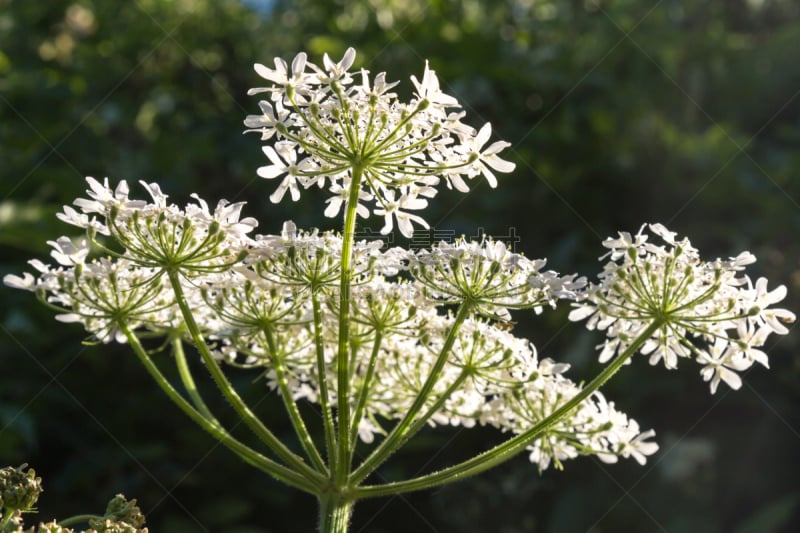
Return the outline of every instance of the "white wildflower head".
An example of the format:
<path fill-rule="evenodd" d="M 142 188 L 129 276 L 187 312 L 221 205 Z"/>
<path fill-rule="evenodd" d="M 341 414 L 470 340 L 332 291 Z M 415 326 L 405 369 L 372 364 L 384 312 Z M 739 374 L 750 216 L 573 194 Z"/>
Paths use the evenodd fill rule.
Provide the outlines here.
<path fill-rule="evenodd" d="M 436 73 L 426 64 L 421 81 L 412 76 L 415 93 L 410 102 L 401 102 L 391 90 L 398 82 L 387 82 L 384 72 L 371 79 L 368 72 L 363 69 L 355 76 L 350 73 L 356 52 L 350 47 L 341 61 L 335 63 L 325 55 L 322 68 L 309 62 L 305 53 L 298 54 L 289 66 L 282 58 L 276 58 L 274 69 L 257 63 L 255 71 L 272 84 L 267 87 L 251 89 L 250 94 L 268 93 L 270 100 L 260 102 L 261 114 L 248 116 L 245 121 L 248 131 L 261 133 L 261 139 L 275 142 L 263 149 L 270 163 L 257 170 L 263 178 L 280 180 L 278 187 L 270 197 L 273 202 L 280 202 L 288 191 L 293 201 L 299 199 L 300 191 L 316 185 L 331 193 L 325 215 L 333 218 L 349 202 L 356 202 L 359 215 L 366 218 L 371 213 L 384 218 L 383 234 L 391 231 L 396 223 L 402 235 L 411 236 L 414 224 L 427 228 L 426 220 L 408 212 L 424 209 L 442 180 L 449 186 L 463 192 L 469 190 L 465 180 L 482 174 L 492 188 L 498 185 L 494 172 L 511 172 L 515 166 L 497 155 L 510 144 L 502 141 L 490 142 L 491 126 L 487 123 L 478 131 L 461 123 L 458 100 L 441 91 Z"/>
<path fill-rule="evenodd" d="M 121 249 L 106 251 L 143 267 L 154 268 L 162 272 L 179 271 L 184 274 L 225 270 L 236 261 L 237 255 L 244 254 L 250 240 L 247 235 L 258 223 L 252 218 L 240 219 L 243 203 L 232 204 L 222 199 L 212 213 L 207 203 L 196 195 L 191 195 L 197 203 L 190 203 L 183 209 L 167 201 L 158 184 L 141 182 L 152 198 L 152 202 L 128 199 L 129 189 L 124 179 L 112 190 L 106 180 L 103 184 L 88 176 L 88 199 L 80 198 L 73 203 L 80 211 L 68 206 L 58 215 L 61 220 L 87 230 L 91 238 L 97 233 L 111 237 Z M 53 255 L 62 265 L 79 260 L 82 252 L 69 245 L 69 241 L 59 240 Z"/>
<path fill-rule="evenodd" d="M 289 63 L 277 57 L 272 68 L 258 64 L 255 71 L 271 85 L 249 91 L 266 95 L 260 114 L 246 117 L 247 131 L 261 133 L 267 163 L 256 171 L 262 178 L 280 180 L 270 200 L 297 199 L 312 185 L 328 191 L 326 217 L 346 212 L 342 232 L 302 230 L 287 221 L 277 235 L 250 235 L 257 221 L 242 217 L 243 204 L 221 201 L 213 208 L 196 194 L 185 208 L 169 202 L 158 184 L 141 182 L 151 199 L 133 200 L 125 180 L 114 187 L 89 177 L 87 195 L 64 207 L 58 218 L 86 231 L 86 238 L 49 240 L 55 265 L 29 261 L 37 274 L 5 275 L 5 285 L 32 292 L 58 313 L 57 320 L 81 324 L 98 342 L 128 342 L 161 386 L 188 414 L 247 461 L 288 483 L 318 495 L 330 488 L 357 499 L 372 490 L 361 483 L 424 426 L 491 426 L 512 435 L 506 442 L 466 462 L 409 483 L 450 482 L 526 450 L 540 470 L 584 454 L 609 462 L 628 457 L 642 464 L 658 449 L 653 433 L 617 409 L 598 390 L 636 351 L 673 369 L 680 358 L 694 358 L 714 393 L 721 382 L 739 389 L 740 373 L 756 363 L 769 366 L 764 344 L 771 333 L 786 334 L 795 314 L 774 306 L 786 297 L 786 287 L 769 290 L 765 279 L 751 280 L 742 270 L 756 259 L 748 251 L 726 260 L 703 261 L 691 243 L 659 224 L 644 225 L 635 235 L 624 233 L 604 241 L 607 261 L 597 283 L 545 269 L 545 259 L 531 260 L 494 240 L 441 242 L 419 251 L 383 247 L 381 241 L 354 241 L 357 217 L 382 216 L 384 235 L 396 228 L 405 236 L 428 224 L 420 214 L 441 183 L 465 193 L 470 179 L 480 175 L 494 188 L 498 172 L 511 172 L 515 166 L 499 156 L 509 143 L 492 141 L 489 123 L 476 130 L 464 124 L 458 101 L 443 92 L 435 72 L 426 64 L 421 79 L 411 76 L 415 96 L 402 103 L 384 75 L 352 70 L 356 57 L 351 47 L 338 62 L 325 55 L 320 67 L 300 53 Z M 564 377 L 569 365 L 539 358 L 534 344 L 512 334 L 511 311 L 526 309 L 539 313 L 563 299 L 574 302 L 570 320 L 587 320 L 587 328 L 606 331 L 599 359 L 612 362 L 586 385 Z M 225 375 L 221 365 L 255 369 L 284 403 L 308 462 L 283 445 L 249 409 Z M 283 461 L 277 464 L 236 441 L 200 400 L 181 342 L 194 347 L 219 388 L 254 434 Z M 177 394 L 139 342 L 138 335 L 165 338 L 162 348 L 170 347 L 191 404 Z M 328 464 L 304 423 L 297 400 L 320 404 Z M 359 466 L 349 471 L 358 439 L 369 444 L 385 435 Z"/>
<path fill-rule="evenodd" d="M 531 308 L 539 312 L 544 305 L 554 307 L 558 298 L 574 299 L 575 295 L 561 289 L 575 284 L 575 276 L 560 277 L 556 272 L 540 270 L 545 264 L 545 260 L 529 260 L 523 255 L 511 252 L 502 242 L 485 239 L 479 242 L 459 239 L 453 243 L 441 242 L 429 250 L 421 250 L 411 264 L 411 273 L 426 289 L 427 295 L 443 303 L 468 303 L 480 314 L 502 320 L 509 320 L 509 309 Z"/>
<path fill-rule="evenodd" d="M 582 455 L 596 455 L 602 462 L 613 463 L 620 457 L 627 458 L 632 457 L 641 465 L 646 464 L 646 457 L 658 451 L 658 444 L 647 440 L 656 434 L 653 430 L 642 432 L 637 422 L 615 408 L 613 402 L 608 402 L 600 392 L 595 392 L 576 406 L 569 414 L 547 429 L 542 437 L 532 442 L 528 448 L 530 461 L 538 465 L 540 471 L 549 467 L 551 463 L 558 469 L 563 469 L 563 461 Z M 520 433 L 544 420 L 556 410 L 581 391 L 581 387 L 559 373 L 539 375 L 508 395 L 506 401 L 508 414 L 498 423 L 499 427 Z"/>
<path fill-rule="evenodd" d="M 174 297 L 162 284 L 155 270 L 138 266 L 124 259 L 113 261 L 107 258 L 100 258 L 74 265 L 52 267 L 39 262 L 35 265 L 39 271 L 39 278 L 34 278 L 26 272 L 25 280 L 33 279 L 28 286 L 20 287 L 16 276 L 7 276 L 4 280 L 10 287 L 32 289 L 43 302 L 60 313 L 55 316 L 58 321 L 68 323 L 81 323 L 94 339 L 101 342 L 126 342 L 120 330 L 122 324 L 136 329 L 141 327 L 162 333 L 175 327 Z M 57 243 L 52 243 L 56 249 L 53 255 L 59 255 Z"/>
<path fill-rule="evenodd" d="M 585 302 L 577 303 L 570 315 L 571 320 L 587 319 L 587 328 L 606 330 L 607 337 L 600 354 L 600 361 L 604 362 L 625 351 L 634 339 L 654 323 L 659 326 L 639 349 L 654 364 L 662 361 L 667 368 L 676 368 L 679 358 L 695 358 L 703 367 L 701 373 L 714 393 L 720 380 L 737 389 L 742 383 L 737 373 L 748 368 L 756 361 L 767 367 L 767 356 L 761 349 L 770 333 L 786 334 L 788 330 L 785 325 L 796 320 L 793 312 L 771 306 L 781 301 L 787 293 L 783 285 L 769 292 L 766 279 L 761 278 L 754 284 L 742 270 L 756 259 L 748 251 L 726 260 L 703 261 L 688 239 L 680 239 L 661 224 L 643 225 L 637 235 L 623 233 L 602 243 L 610 250 L 604 257 L 610 258 L 597 284 L 591 284 Z M 651 236 L 657 237 L 660 242 L 650 241 Z"/>

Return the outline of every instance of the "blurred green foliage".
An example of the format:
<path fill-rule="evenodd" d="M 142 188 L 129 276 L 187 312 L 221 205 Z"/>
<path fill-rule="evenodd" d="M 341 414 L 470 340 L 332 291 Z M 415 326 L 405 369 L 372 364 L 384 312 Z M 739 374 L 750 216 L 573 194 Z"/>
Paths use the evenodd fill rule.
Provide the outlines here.
<path fill-rule="evenodd" d="M 350 45 L 359 50 L 357 65 L 402 80 L 422 70 L 425 58 L 464 105 L 472 125 L 491 120 L 496 136 L 511 142 L 518 169 L 493 191 L 477 182 L 471 195 L 439 194 L 428 217 L 439 230 L 521 236 L 518 249 L 533 257 L 548 256 L 551 268 L 595 276 L 600 239 L 621 230 L 634 231 L 645 221 L 659 221 L 687 236 L 711 257 L 749 249 L 760 258 L 755 272 L 790 287 L 789 307 L 797 311 L 800 295 L 800 101 L 800 4 L 793 0 L 361 0 L 355 1 L 111 0 L 0 1 L 0 273 L 26 271 L 25 259 L 47 255 L 46 241 L 69 232 L 52 214 L 84 191 L 83 176 L 154 180 L 179 203 L 195 191 L 207 199 L 249 200 L 247 215 L 259 217 L 262 233 L 273 233 L 290 217 L 302 227 L 333 225 L 321 216 L 322 198 L 308 193 L 299 204 L 270 205 L 267 198 L 274 185 L 254 175 L 263 158 L 256 137 L 241 135 L 243 117 L 258 110 L 246 88 L 260 84 L 250 65 L 305 50 L 318 59 L 324 51 L 337 58 Z M 544 531 L 788 531 L 800 521 L 798 485 L 800 430 L 800 361 L 797 334 L 791 334 L 770 348 L 772 370 L 753 369 L 742 391 L 710 397 L 691 362 L 672 374 L 639 361 L 611 382 L 606 393 L 646 427 L 656 427 L 662 451 L 645 467 L 580 460 L 540 476 L 523 456 L 490 473 L 435 492 L 364 502 L 356 508 L 354 531 Z M 30 463 L 43 476 L 47 489 L 38 502 L 42 520 L 97 508 L 118 491 L 138 498 L 152 531 L 310 531 L 315 525 L 314 499 L 288 491 L 239 462 L 188 421 L 162 397 L 124 346 L 81 346 L 82 332 L 58 323 L 28 295 L 3 288 L 0 316 L 0 464 Z M 390 480 L 451 463 L 490 445 L 500 437 L 489 430 L 446 430 L 429 433 L 415 448 L 394 459 L 379 475 Z M 541 354 L 572 362 L 574 377 L 592 375 L 597 336 L 565 323 L 564 309 L 536 321 L 520 316 L 519 332 L 534 339 Z M 289 432 L 276 401 L 259 406 L 279 434 Z M 234 378 L 256 398 L 262 385 L 245 374 Z"/>

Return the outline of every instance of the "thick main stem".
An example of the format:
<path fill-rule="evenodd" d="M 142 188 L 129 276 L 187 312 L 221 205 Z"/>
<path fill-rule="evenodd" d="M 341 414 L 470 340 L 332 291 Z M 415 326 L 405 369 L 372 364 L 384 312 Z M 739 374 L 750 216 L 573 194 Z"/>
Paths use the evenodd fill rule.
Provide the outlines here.
<path fill-rule="evenodd" d="M 349 391 L 350 379 L 349 362 L 350 318 L 350 296 L 352 276 L 352 249 L 354 238 L 357 211 L 361 180 L 363 176 L 363 167 L 359 164 L 355 164 L 352 168 L 352 178 L 345 213 L 341 259 L 341 275 L 339 301 L 339 317 L 337 363 L 337 404 L 338 424 L 337 457 L 334 478 L 336 484 L 340 486 L 346 482 L 349 474 L 349 436 L 350 420 Z"/>
<path fill-rule="evenodd" d="M 318 529 L 319 533 L 347 533 L 354 503 L 353 501 L 325 496 L 321 496 L 319 500 L 320 515 Z"/>
<path fill-rule="evenodd" d="M 358 498 L 390 495 L 436 487 L 475 475 L 507 461 L 523 450 L 535 439 L 570 413 L 573 409 L 607 382 L 626 362 L 664 323 L 663 319 L 656 319 L 611 363 L 574 397 L 530 429 L 503 443 L 469 460 L 434 473 L 409 480 L 373 486 L 364 486 L 353 489 L 353 495 Z"/>

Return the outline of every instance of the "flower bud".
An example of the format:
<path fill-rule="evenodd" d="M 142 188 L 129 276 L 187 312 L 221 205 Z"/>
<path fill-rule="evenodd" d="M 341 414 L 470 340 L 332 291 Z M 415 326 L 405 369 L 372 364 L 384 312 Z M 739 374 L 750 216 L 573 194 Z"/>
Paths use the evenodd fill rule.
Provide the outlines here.
<path fill-rule="evenodd" d="M 118 494 L 109 502 L 105 512 L 105 516 L 117 522 L 125 522 L 137 528 L 143 526 L 145 522 L 145 518 L 140 509 L 136 504 L 137 500 L 135 498 L 129 501 L 122 494 Z"/>
<path fill-rule="evenodd" d="M 20 510 L 25 511 L 31 509 L 35 504 L 39 496 L 43 490 L 41 484 L 41 478 L 37 477 L 33 469 L 27 469 L 27 463 L 16 468 L 6 467 L 0 470 L 0 507 L 13 510 Z"/>

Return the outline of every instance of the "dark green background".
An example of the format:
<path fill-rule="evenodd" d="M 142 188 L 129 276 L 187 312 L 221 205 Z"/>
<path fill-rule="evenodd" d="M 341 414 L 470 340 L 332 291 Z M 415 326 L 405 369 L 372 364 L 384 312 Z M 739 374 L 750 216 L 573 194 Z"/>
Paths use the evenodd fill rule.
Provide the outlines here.
<path fill-rule="evenodd" d="M 449 93 L 459 97 L 475 127 L 491 120 L 496 136 L 514 143 L 507 156 L 519 165 L 493 192 L 478 179 L 469 195 L 443 190 L 425 216 L 437 230 L 506 235 L 513 227 L 527 256 L 548 258 L 551 269 L 595 276 L 601 238 L 657 220 L 686 236 L 710 258 L 751 250 L 760 258 L 751 273 L 790 288 L 786 306 L 797 311 L 800 297 L 800 4 L 792 0 L 655 1 L 479 0 L 397 0 L 254 2 L 195 0 L 0 1 L 0 274 L 30 270 L 25 261 L 49 253 L 45 241 L 73 231 L 52 216 L 85 190 L 84 177 L 156 181 L 180 204 L 194 191 L 207 199 L 248 200 L 247 214 L 261 220 L 261 233 L 275 233 L 287 217 L 304 226 L 333 227 L 322 215 L 324 195 L 309 191 L 298 204 L 271 205 L 267 198 L 277 184 L 256 178 L 255 169 L 264 162 L 257 136 L 242 136 L 244 115 L 257 112 L 257 98 L 245 96 L 247 88 L 261 84 L 250 65 L 306 50 L 316 62 L 325 51 L 338 59 L 349 45 L 358 50 L 357 65 L 402 81 L 400 93 L 410 93 L 408 75 L 421 72 L 427 57 Z M 796 333 L 769 343 L 771 371 L 754 367 L 737 393 L 724 387 L 713 397 L 690 360 L 674 372 L 649 367 L 642 357 L 609 384 L 605 393 L 646 428 L 654 427 L 662 449 L 643 468 L 630 461 L 608 467 L 588 457 L 566 463 L 566 470 L 539 473 L 523 456 L 488 474 L 436 491 L 365 502 L 356 507 L 353 531 L 738 532 L 790 531 L 800 523 L 800 360 Z M 289 491 L 250 469 L 184 418 L 158 391 L 130 352 L 119 346 L 82 347 L 79 327 L 60 324 L 28 294 L 0 287 L 0 464 L 31 463 L 44 477 L 45 491 L 39 502 L 41 520 L 100 510 L 117 491 L 139 499 L 153 532 L 310 531 L 316 523 L 314 499 Z M 601 338 L 565 321 L 566 308 L 536 320 L 520 315 L 518 332 L 535 340 L 541 355 L 572 362 L 574 380 L 589 378 L 596 369 L 593 347 Z M 386 479 L 403 477 L 466 457 L 498 440 L 493 431 L 429 431 L 379 473 Z M 276 401 L 259 406 L 281 435 L 288 430 Z M 263 395 L 264 386 L 243 374 L 234 378 L 254 396 Z"/>

